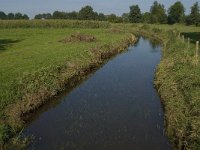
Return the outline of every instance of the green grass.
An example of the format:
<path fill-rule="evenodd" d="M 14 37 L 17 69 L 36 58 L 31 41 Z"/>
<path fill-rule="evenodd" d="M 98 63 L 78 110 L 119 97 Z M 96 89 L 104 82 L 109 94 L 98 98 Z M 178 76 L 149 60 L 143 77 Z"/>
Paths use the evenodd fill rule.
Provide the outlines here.
<path fill-rule="evenodd" d="M 40 69 L 49 67 L 53 65 L 60 65 L 69 62 L 73 63 L 80 62 L 80 65 L 84 65 L 90 62 L 91 57 L 90 54 L 90 49 L 99 45 L 105 45 L 110 43 L 115 42 L 126 37 L 128 35 L 123 33 L 115 34 L 108 34 L 107 30 L 101 29 L 39 29 L 0 29 L 0 45 L 4 45 L 0 52 L 1 61 L 0 62 L 0 84 L 0 95 L 1 99 L 0 104 L 4 106 L 12 101 L 9 90 L 12 85 L 14 81 L 23 76 L 23 74 L 40 70 Z M 94 35 L 97 39 L 97 42 L 91 43 L 82 42 L 68 43 L 65 44 L 58 41 L 77 32 Z M 4 44 L 3 40 L 10 41 Z"/>

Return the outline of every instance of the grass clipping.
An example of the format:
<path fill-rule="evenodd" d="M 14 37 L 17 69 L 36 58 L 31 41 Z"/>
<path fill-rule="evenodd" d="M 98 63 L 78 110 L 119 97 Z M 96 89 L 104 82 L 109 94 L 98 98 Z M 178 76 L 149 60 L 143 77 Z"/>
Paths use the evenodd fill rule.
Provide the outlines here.
<path fill-rule="evenodd" d="M 77 32 L 79 33 L 75 33 L 71 35 L 69 36 L 71 37 L 67 37 L 59 41 L 60 42 L 64 43 L 73 42 L 95 42 L 97 40 L 95 36 L 94 38 L 94 36 L 81 33 Z"/>

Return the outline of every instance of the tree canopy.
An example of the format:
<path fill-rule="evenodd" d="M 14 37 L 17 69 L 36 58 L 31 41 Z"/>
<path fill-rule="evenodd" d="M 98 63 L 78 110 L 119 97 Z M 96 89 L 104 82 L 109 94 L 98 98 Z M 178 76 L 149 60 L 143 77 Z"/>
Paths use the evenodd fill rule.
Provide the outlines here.
<path fill-rule="evenodd" d="M 185 9 L 183 5 L 180 1 L 178 1 L 176 2 L 169 8 L 168 13 L 168 23 L 170 24 L 179 23 L 183 23 L 184 21 L 185 13 L 184 15 Z"/>
<path fill-rule="evenodd" d="M 191 12 L 189 16 L 187 16 L 186 21 L 187 26 L 188 25 L 192 25 L 192 24 L 197 26 L 200 25 L 200 9 L 197 1 L 191 8 Z"/>
<path fill-rule="evenodd" d="M 167 17 L 165 9 L 163 4 L 161 4 L 156 1 L 155 1 L 151 7 L 150 12 L 150 22 L 153 23 L 158 23 L 162 24 L 167 23 Z"/>
<path fill-rule="evenodd" d="M 19 13 L 19 12 L 15 14 L 13 13 L 8 13 L 8 15 L 1 11 L 0 12 L 0 20 L 9 20 L 20 19 L 24 19 L 28 20 L 29 19 L 28 15 Z"/>
<path fill-rule="evenodd" d="M 1 11 L 0 12 L 0 19 L 4 20 L 8 18 L 7 17 L 5 13 Z"/>
<path fill-rule="evenodd" d="M 94 20 L 95 18 L 95 12 L 94 12 L 92 7 L 88 5 L 84 7 L 79 11 L 79 19 L 86 20 Z"/>
<path fill-rule="evenodd" d="M 141 11 L 138 5 L 134 5 L 130 6 L 129 21 L 132 23 L 137 23 L 141 22 L 142 14 L 141 16 Z"/>

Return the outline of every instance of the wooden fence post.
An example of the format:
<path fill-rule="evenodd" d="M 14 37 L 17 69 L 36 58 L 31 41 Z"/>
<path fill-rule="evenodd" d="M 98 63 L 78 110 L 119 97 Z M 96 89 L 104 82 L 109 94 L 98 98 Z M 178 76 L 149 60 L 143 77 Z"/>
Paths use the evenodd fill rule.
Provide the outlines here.
<path fill-rule="evenodd" d="M 196 41 L 196 55 L 194 56 L 198 57 L 199 53 L 199 41 Z"/>
<path fill-rule="evenodd" d="M 178 36 L 179 40 L 181 35 L 179 31 Z"/>
<path fill-rule="evenodd" d="M 190 47 L 190 38 L 188 38 L 188 50 Z"/>
<path fill-rule="evenodd" d="M 182 41 L 184 44 L 185 39 L 183 34 L 182 37 Z"/>

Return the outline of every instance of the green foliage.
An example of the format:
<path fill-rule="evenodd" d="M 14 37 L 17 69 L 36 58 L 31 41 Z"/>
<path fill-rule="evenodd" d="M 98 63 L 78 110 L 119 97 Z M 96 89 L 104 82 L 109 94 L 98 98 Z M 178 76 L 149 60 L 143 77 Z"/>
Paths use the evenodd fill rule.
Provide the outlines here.
<path fill-rule="evenodd" d="M 99 19 L 95 19 L 101 21 L 106 21 L 106 18 L 104 14 L 103 13 L 99 13 L 98 18 Z"/>
<path fill-rule="evenodd" d="M 19 20 L 23 19 L 28 20 L 29 18 L 25 13 L 24 15 L 18 12 L 18 13 L 15 14 L 15 18 L 13 19 Z"/>
<path fill-rule="evenodd" d="M 95 12 L 94 12 L 92 7 L 90 6 L 86 6 L 82 8 L 79 12 L 79 19 L 84 20 L 95 20 Z"/>
<path fill-rule="evenodd" d="M 123 13 L 122 16 L 123 22 L 128 23 L 129 21 L 129 13 Z"/>
<path fill-rule="evenodd" d="M 78 12 L 74 11 L 67 13 L 67 19 L 71 19 L 74 20 L 78 19 Z"/>
<path fill-rule="evenodd" d="M 191 8 L 191 13 L 188 17 L 187 15 L 186 22 L 186 24 L 189 25 L 196 25 L 196 26 L 200 25 L 200 9 L 197 1 Z"/>
<path fill-rule="evenodd" d="M 1 10 L 0 15 L 0 20 L 15 20 L 13 19 L 18 20 L 28 20 L 29 18 L 26 14 L 22 14 L 18 12 L 18 13 L 15 14 L 11 13 L 10 13 L 7 15 L 3 12 Z"/>
<path fill-rule="evenodd" d="M 142 23 L 151 23 L 151 14 L 148 12 L 144 12 L 146 13 L 142 14 Z"/>
<path fill-rule="evenodd" d="M 35 15 L 35 19 L 52 19 L 52 15 L 49 13 L 44 14 L 46 13 L 42 14 Z"/>
<path fill-rule="evenodd" d="M 55 11 L 53 14 L 53 19 L 66 19 L 66 13 L 65 12 Z"/>
<path fill-rule="evenodd" d="M 7 19 L 10 20 L 14 20 L 15 19 L 15 15 L 13 13 L 9 13 L 7 16 Z"/>
<path fill-rule="evenodd" d="M 107 16 L 107 20 L 112 23 L 122 23 L 123 21 L 122 17 L 119 17 L 114 14 L 110 14 L 112 15 Z"/>
<path fill-rule="evenodd" d="M 6 20 L 7 18 L 6 14 L 4 12 L 0 11 L 0 20 Z"/>
<path fill-rule="evenodd" d="M 141 11 L 138 5 L 134 5 L 130 6 L 129 21 L 132 23 L 137 23 L 141 22 L 142 14 L 141 16 Z"/>
<path fill-rule="evenodd" d="M 0 125 L 0 146 L 4 144 L 4 142 L 5 142 L 10 138 L 11 134 L 11 128 L 8 126 L 1 124 Z"/>
<path fill-rule="evenodd" d="M 79 12 L 74 11 L 70 12 L 57 11 L 53 12 L 52 16 L 50 13 L 39 14 L 35 15 L 35 19 L 61 19 L 78 20 L 92 20 L 105 21 L 107 20 L 106 16 L 102 13 L 100 13 L 94 12 L 92 7 L 91 6 L 87 6 L 83 7 Z"/>
<path fill-rule="evenodd" d="M 158 23 L 163 24 L 167 22 L 167 17 L 166 12 L 164 6 L 165 5 L 159 4 L 156 0 L 151 7 L 150 12 L 151 16 L 150 14 L 150 22 L 152 23 L 156 23 L 154 24 Z"/>
<path fill-rule="evenodd" d="M 184 21 L 185 13 L 184 15 L 185 9 L 183 5 L 180 1 L 178 1 L 176 2 L 169 8 L 168 13 L 168 23 L 171 24 L 179 23 L 183 23 Z"/>

